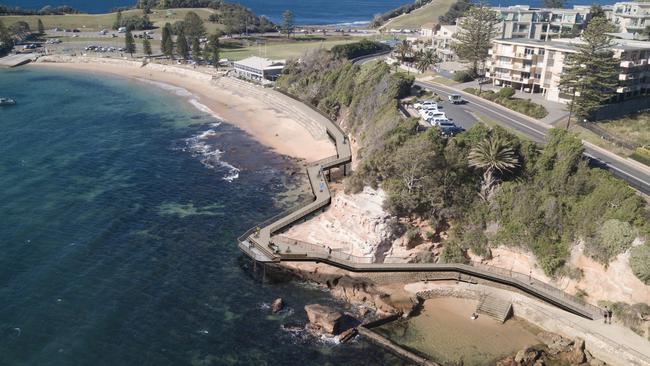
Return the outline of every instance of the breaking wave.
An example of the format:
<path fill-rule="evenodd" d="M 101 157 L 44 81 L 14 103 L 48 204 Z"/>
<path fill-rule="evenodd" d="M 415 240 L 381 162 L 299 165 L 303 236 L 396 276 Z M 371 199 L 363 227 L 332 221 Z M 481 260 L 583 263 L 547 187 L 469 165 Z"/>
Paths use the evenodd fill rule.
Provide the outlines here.
<path fill-rule="evenodd" d="M 207 167 L 213 169 L 218 169 L 220 168 L 228 170 L 222 179 L 231 183 L 239 177 L 240 169 L 227 162 L 222 159 L 224 152 L 208 142 L 209 138 L 217 136 L 215 128 L 219 126 L 222 122 L 217 122 L 210 125 L 212 127 L 196 136 L 186 139 L 187 150 L 195 157 L 199 157 L 202 164 Z"/>

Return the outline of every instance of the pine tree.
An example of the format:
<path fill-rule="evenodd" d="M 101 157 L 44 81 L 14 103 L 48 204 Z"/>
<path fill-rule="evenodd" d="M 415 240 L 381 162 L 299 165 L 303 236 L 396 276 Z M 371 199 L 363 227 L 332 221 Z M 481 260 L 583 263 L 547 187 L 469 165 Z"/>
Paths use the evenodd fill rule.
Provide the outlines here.
<path fill-rule="evenodd" d="M 166 23 L 163 28 L 162 35 L 161 48 L 161 52 L 168 57 L 171 58 L 173 57 L 174 50 L 174 45 L 172 37 L 172 28 L 170 23 Z"/>
<path fill-rule="evenodd" d="M 183 30 L 181 27 L 177 36 L 177 42 L 176 40 L 178 54 L 180 55 L 182 59 L 188 59 L 189 57 L 189 52 L 190 52 L 188 43 Z"/>
<path fill-rule="evenodd" d="M 116 19 L 113 25 L 113 29 L 119 29 L 122 25 L 122 12 L 120 11 L 118 11 L 116 15 Z"/>
<path fill-rule="evenodd" d="M 151 44 L 148 38 L 148 36 L 145 36 L 144 40 L 143 38 L 143 51 L 145 55 L 150 56 L 152 55 L 152 51 Z"/>
<path fill-rule="evenodd" d="M 219 68 L 220 52 L 219 34 L 214 34 L 209 37 L 208 44 L 206 51 L 206 58 L 213 62 L 213 65 L 215 68 Z"/>
<path fill-rule="evenodd" d="M 134 38 L 130 30 L 127 30 L 126 34 L 125 35 L 125 52 L 131 54 L 132 57 L 135 52 L 136 52 L 136 46 Z"/>
<path fill-rule="evenodd" d="M 192 58 L 195 62 L 196 61 L 200 60 L 201 56 L 201 50 L 200 43 L 198 38 L 193 38 L 192 41 Z"/>
<path fill-rule="evenodd" d="M 39 35 L 44 35 L 45 33 L 45 28 L 43 23 L 41 19 L 39 18 L 38 20 L 37 27 Z"/>
<path fill-rule="evenodd" d="M 480 3 L 470 9 L 460 22 L 458 26 L 458 32 L 454 35 L 455 40 L 452 44 L 452 48 L 461 60 L 465 60 L 471 64 L 471 72 L 478 76 L 489 56 L 489 51 L 492 46 L 490 41 L 497 36 L 497 26 L 500 21 L 497 13 L 490 9 L 487 5 Z"/>
<path fill-rule="evenodd" d="M 583 44 L 577 45 L 577 52 L 569 55 L 566 59 L 560 82 L 560 88 L 565 92 L 572 95 L 573 99 L 569 106 L 571 113 L 582 119 L 588 119 L 604 103 L 613 97 L 616 93 L 616 88 L 618 84 L 619 61 L 613 57 L 614 53 L 611 48 L 613 44 L 611 37 L 605 33 L 614 32 L 616 27 L 603 17 L 596 17 L 591 20 L 582 35 Z"/>
<path fill-rule="evenodd" d="M 282 14 L 283 18 L 283 23 L 282 28 L 283 32 L 287 34 L 287 38 L 289 38 L 294 29 L 294 15 L 292 11 L 288 10 L 287 10 Z"/>

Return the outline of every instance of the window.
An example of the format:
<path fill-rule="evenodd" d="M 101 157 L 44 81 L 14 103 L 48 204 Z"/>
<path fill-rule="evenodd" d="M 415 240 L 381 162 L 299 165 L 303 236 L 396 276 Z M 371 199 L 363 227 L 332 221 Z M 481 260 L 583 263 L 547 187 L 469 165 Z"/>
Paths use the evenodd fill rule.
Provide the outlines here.
<path fill-rule="evenodd" d="M 534 49 L 530 48 L 525 48 L 524 53 L 526 55 L 533 55 L 534 53 Z"/>
<path fill-rule="evenodd" d="M 538 48 L 538 53 L 536 54 L 540 55 L 544 55 L 545 53 L 545 49 L 541 48 L 539 50 Z"/>

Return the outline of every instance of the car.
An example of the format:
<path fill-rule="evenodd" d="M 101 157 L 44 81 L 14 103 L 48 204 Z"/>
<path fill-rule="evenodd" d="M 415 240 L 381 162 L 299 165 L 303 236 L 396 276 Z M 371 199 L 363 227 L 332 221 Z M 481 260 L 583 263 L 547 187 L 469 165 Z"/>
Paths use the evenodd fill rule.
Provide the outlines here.
<path fill-rule="evenodd" d="M 426 121 L 427 120 L 435 118 L 442 118 L 447 119 L 446 113 L 435 110 L 436 111 L 431 110 L 433 111 L 427 111 L 423 112 L 423 117 Z"/>
<path fill-rule="evenodd" d="M 438 126 L 448 124 L 454 124 L 450 120 L 445 117 L 438 117 L 434 118 L 431 118 L 426 121 L 432 126 Z"/>
<path fill-rule="evenodd" d="M 430 100 L 420 103 L 416 103 L 414 104 L 414 108 L 419 109 L 438 109 L 438 104 Z"/>
<path fill-rule="evenodd" d="M 462 98 L 462 96 L 458 94 L 457 94 L 452 94 L 448 96 L 448 100 L 453 104 L 463 104 L 467 102 Z"/>
<path fill-rule="evenodd" d="M 455 136 L 457 134 L 465 131 L 465 129 L 456 125 L 452 123 L 446 123 L 441 125 L 437 127 L 440 129 L 440 133 L 442 136 L 449 137 Z"/>

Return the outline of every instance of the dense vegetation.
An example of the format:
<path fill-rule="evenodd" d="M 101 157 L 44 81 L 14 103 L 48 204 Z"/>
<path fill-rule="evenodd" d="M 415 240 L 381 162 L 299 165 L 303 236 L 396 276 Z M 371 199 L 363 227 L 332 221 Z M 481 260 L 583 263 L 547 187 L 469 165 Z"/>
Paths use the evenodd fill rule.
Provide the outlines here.
<path fill-rule="evenodd" d="M 52 15 L 75 14 L 80 13 L 80 12 L 70 7 L 65 5 L 56 7 L 46 6 L 38 10 L 31 10 L 23 9 L 19 7 L 12 7 L 0 4 L 0 15 Z"/>
<path fill-rule="evenodd" d="M 479 125 L 451 139 L 442 138 L 433 128 L 424 133 L 417 133 L 415 120 L 401 117 L 397 111 L 398 99 L 410 91 L 412 78 L 400 73 L 390 73 L 390 67 L 383 63 L 368 64 L 362 67 L 320 52 L 305 56 L 302 62 L 290 64 L 278 82 L 279 87 L 315 106 L 333 118 L 338 118 L 359 142 L 359 167 L 345 185 L 348 191 L 359 191 L 365 185 L 382 188 L 388 193 L 384 205 L 391 213 L 407 218 L 425 218 L 436 232 L 424 234 L 431 238 L 445 231 L 450 234 L 440 261 L 457 262 L 466 260 L 465 251 L 469 249 L 484 257 L 490 257 L 490 247 L 501 244 L 526 248 L 535 254 L 541 267 L 550 275 L 570 272 L 564 265 L 569 255 L 570 247 L 579 241 L 584 242 L 586 253 L 605 265 L 617 255 L 629 249 L 637 235 L 649 235 L 650 212 L 642 200 L 623 182 L 614 178 L 607 172 L 589 167 L 582 157 L 583 147 L 580 140 L 563 130 L 552 130 L 545 150 L 500 128 L 490 128 Z M 648 250 L 646 245 L 632 249 L 632 267 L 639 278 L 649 283 Z"/>
<path fill-rule="evenodd" d="M 164 9 L 179 8 L 208 8 L 216 10 L 219 12 L 210 16 L 210 21 L 224 25 L 224 32 L 228 34 L 238 34 L 248 32 L 263 32 L 275 30 L 277 27 L 267 18 L 263 16 L 258 16 L 248 8 L 242 5 L 234 3 L 230 3 L 220 0 L 138 0 L 137 7 L 145 10 L 156 8 Z"/>
<path fill-rule="evenodd" d="M 10 52 L 12 50 L 13 46 L 13 40 L 9 31 L 5 26 L 3 22 L 0 19 L 0 57 L 4 56 Z"/>
<path fill-rule="evenodd" d="M 400 15 L 409 13 L 431 2 L 431 0 L 416 0 L 415 2 L 401 6 L 397 8 L 388 11 L 382 14 L 375 16 L 370 25 L 370 26 L 375 28 L 381 26 L 385 22 Z"/>
<path fill-rule="evenodd" d="M 134 30 L 148 30 L 154 28 L 153 24 L 150 20 L 146 14 L 141 16 L 139 15 L 135 15 L 123 16 L 122 12 L 118 11 L 116 14 L 116 19 L 113 25 L 113 29 L 117 30 L 122 27 L 124 27 L 131 31 Z"/>
<path fill-rule="evenodd" d="M 496 92 L 489 90 L 481 91 L 480 96 L 479 94 L 479 90 L 475 88 L 467 88 L 463 91 L 470 93 L 504 106 L 510 109 L 534 118 L 544 118 L 548 113 L 545 107 L 539 104 L 533 102 L 529 99 L 514 98 L 515 90 L 509 87 L 505 87 Z"/>
<path fill-rule="evenodd" d="M 383 51 L 388 51 L 392 48 L 385 44 L 364 39 L 363 41 L 335 46 L 331 49 L 331 53 L 337 58 L 343 58 L 352 59 L 376 53 Z"/>
<path fill-rule="evenodd" d="M 455 24 L 457 19 L 463 16 L 469 9 L 472 5 L 471 0 L 459 0 L 454 4 L 453 4 L 449 10 L 443 15 L 439 17 L 439 22 L 442 24 L 446 24 L 448 25 Z"/>

